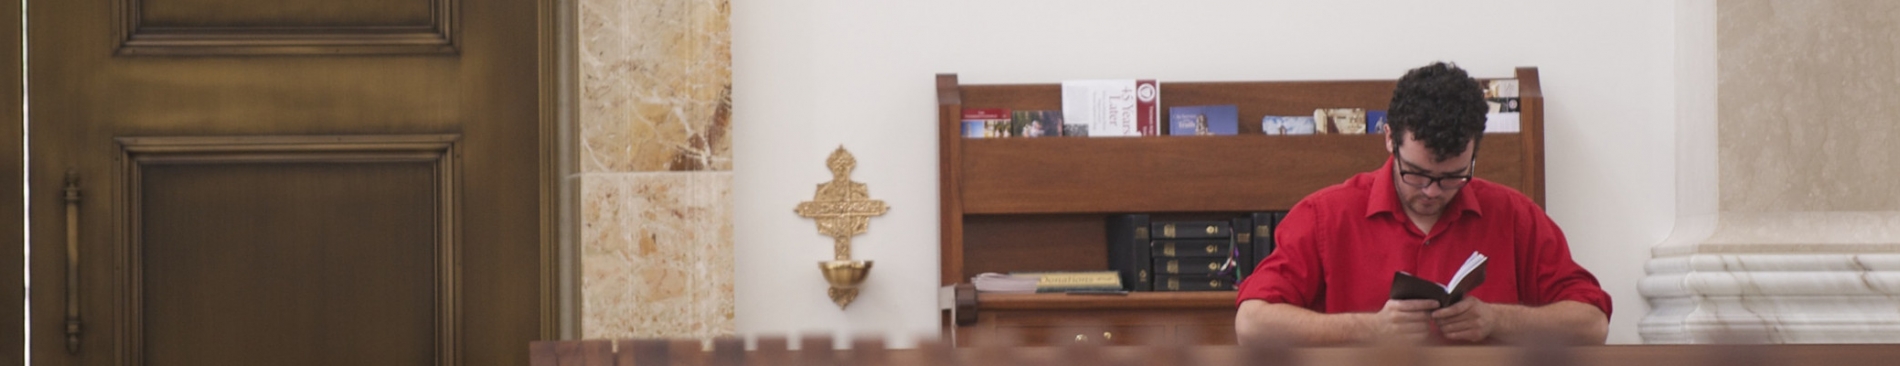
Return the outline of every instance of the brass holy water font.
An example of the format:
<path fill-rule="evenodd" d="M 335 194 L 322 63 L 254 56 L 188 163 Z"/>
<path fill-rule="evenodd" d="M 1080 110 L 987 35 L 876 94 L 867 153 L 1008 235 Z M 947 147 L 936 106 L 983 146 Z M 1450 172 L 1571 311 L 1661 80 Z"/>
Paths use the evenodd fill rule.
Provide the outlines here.
<path fill-rule="evenodd" d="M 873 262 L 851 260 L 850 237 L 867 232 L 869 217 L 883 215 L 889 209 L 883 201 L 869 199 L 867 184 L 849 180 L 850 175 L 855 166 L 855 158 L 841 146 L 827 158 L 827 164 L 833 176 L 832 180 L 818 184 L 814 199 L 797 205 L 795 212 L 800 216 L 814 219 L 820 234 L 834 238 L 834 260 L 818 262 L 821 272 L 829 284 L 828 295 L 842 310 L 859 295 L 859 287 L 868 275 Z"/>

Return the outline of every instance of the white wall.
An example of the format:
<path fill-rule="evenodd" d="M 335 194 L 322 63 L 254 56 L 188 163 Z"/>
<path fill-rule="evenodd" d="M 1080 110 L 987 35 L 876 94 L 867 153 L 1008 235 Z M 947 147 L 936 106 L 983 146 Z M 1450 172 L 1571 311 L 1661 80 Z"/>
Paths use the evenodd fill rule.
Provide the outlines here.
<path fill-rule="evenodd" d="M 1067 79 L 1140 77 L 1171 81 L 1398 78 L 1406 70 L 1436 60 L 1454 61 L 1481 77 L 1505 77 L 1517 66 L 1540 66 L 1546 99 L 1548 210 L 1568 235 L 1576 259 L 1595 273 L 1615 300 L 1611 343 L 1638 343 L 1634 325 L 1648 309 L 1635 290 L 1650 248 L 1669 233 L 1675 214 L 1675 4 L 1666 1 L 1614 0 L 1581 2 L 1463 1 L 1246 1 L 1018 0 L 848 1 L 734 0 L 732 4 L 737 328 L 743 334 L 827 332 L 892 334 L 897 346 L 936 332 L 935 291 L 938 273 L 937 154 L 933 73 L 954 72 L 966 83 L 1049 83 Z M 843 312 L 829 302 L 814 262 L 830 258 L 829 239 L 817 234 L 811 222 L 791 214 L 796 203 L 811 199 L 815 185 L 829 178 L 822 160 L 841 143 L 858 156 L 856 180 L 869 183 L 871 195 L 894 208 L 855 240 L 855 257 L 877 262 L 863 295 Z"/>

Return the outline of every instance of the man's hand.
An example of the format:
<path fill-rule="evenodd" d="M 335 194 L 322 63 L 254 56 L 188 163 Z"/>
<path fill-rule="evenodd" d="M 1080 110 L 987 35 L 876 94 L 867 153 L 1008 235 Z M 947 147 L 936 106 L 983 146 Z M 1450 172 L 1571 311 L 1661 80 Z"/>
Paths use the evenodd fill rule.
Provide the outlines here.
<path fill-rule="evenodd" d="M 1388 300 L 1380 311 L 1371 315 L 1367 325 L 1370 332 L 1375 338 L 1386 337 L 1415 342 L 1423 341 L 1429 333 L 1429 325 L 1432 318 L 1431 311 L 1438 306 L 1438 302 L 1431 300 Z"/>
<path fill-rule="evenodd" d="M 1459 302 L 1450 306 L 1431 312 L 1431 318 L 1437 322 L 1440 332 L 1448 339 L 1475 342 L 1482 341 L 1491 336 L 1497 328 L 1498 318 L 1497 310 L 1492 304 L 1486 303 L 1472 296 L 1466 296 Z"/>

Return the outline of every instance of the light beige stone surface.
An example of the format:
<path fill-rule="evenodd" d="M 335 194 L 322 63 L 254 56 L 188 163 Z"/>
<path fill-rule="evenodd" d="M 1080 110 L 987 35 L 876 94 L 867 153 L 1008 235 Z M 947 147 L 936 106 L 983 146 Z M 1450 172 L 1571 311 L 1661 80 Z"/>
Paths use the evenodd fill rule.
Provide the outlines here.
<path fill-rule="evenodd" d="M 1707 218 L 1708 236 L 1691 245 L 1656 247 L 1640 289 L 1652 307 L 1639 326 L 1646 343 L 1708 343 L 1741 332 L 1761 335 L 1760 341 L 1776 343 L 1900 343 L 1900 228 L 1900 158 L 1900 125 L 1894 121 L 1900 106 L 1900 2 L 1868 0 L 1733 0 L 1717 2 L 1717 143 L 1719 212 Z M 1677 229 L 1700 230 L 1694 224 Z"/>
<path fill-rule="evenodd" d="M 1720 201 L 1722 211 L 1900 211 L 1900 145 L 1900 111 L 1900 1 L 1790 1 L 1742 0 L 1719 3 L 1718 37 Z"/>
<path fill-rule="evenodd" d="M 580 169 L 584 172 L 731 170 L 730 107 L 731 81 L 729 3 L 725 0 L 579 0 L 578 26 Z"/>
<path fill-rule="evenodd" d="M 706 338 L 733 334 L 733 283 L 730 172 L 655 172 L 651 173 L 588 174 L 582 178 L 584 224 L 582 228 L 582 335 L 587 338 L 622 338 L 645 337 Z"/>
<path fill-rule="evenodd" d="M 581 227 L 580 329 L 585 338 L 667 337 L 672 338 L 706 338 L 734 334 L 730 119 L 731 94 L 729 2 L 725 0 L 577 0 L 578 132 L 577 146 L 580 186 Z"/>

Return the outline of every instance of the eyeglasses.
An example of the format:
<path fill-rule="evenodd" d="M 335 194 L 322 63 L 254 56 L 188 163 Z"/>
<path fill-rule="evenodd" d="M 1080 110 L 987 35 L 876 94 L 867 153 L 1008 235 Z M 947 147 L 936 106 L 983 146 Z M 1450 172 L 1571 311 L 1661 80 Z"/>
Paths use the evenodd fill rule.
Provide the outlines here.
<path fill-rule="evenodd" d="M 1419 189 L 1423 189 L 1435 184 L 1442 190 L 1457 190 L 1472 179 L 1473 175 L 1469 172 L 1475 172 L 1475 155 L 1467 168 L 1468 173 L 1463 175 L 1452 175 L 1436 177 L 1424 173 L 1410 172 L 1406 171 L 1402 168 L 1398 168 L 1401 182 Z M 1395 160 L 1405 163 L 1395 148 L 1394 153 Z"/>

